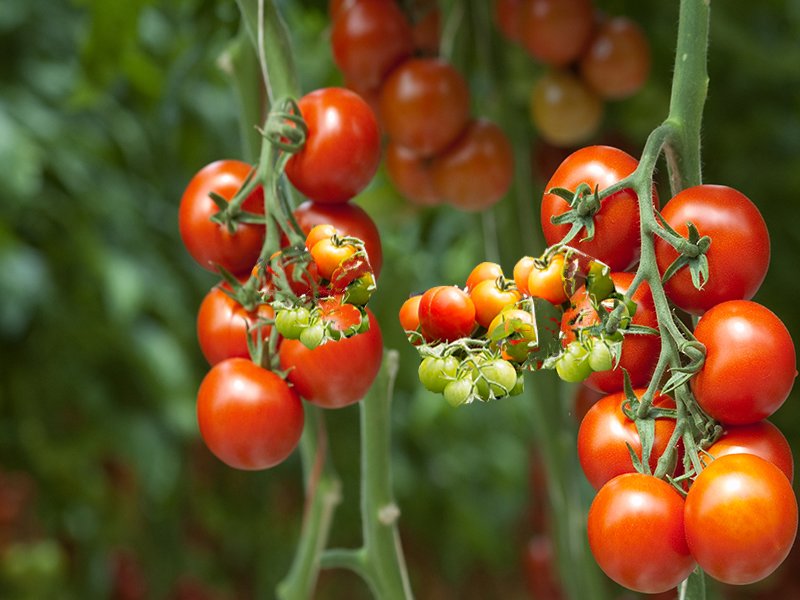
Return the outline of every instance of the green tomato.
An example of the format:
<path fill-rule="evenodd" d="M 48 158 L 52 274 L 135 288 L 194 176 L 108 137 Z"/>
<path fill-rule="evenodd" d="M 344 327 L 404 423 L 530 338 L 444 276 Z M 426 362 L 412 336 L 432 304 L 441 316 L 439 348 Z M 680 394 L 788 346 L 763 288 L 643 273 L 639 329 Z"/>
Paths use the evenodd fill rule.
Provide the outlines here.
<path fill-rule="evenodd" d="M 473 372 L 473 377 L 479 397 L 484 400 L 506 396 L 517 385 L 517 373 L 515 368 L 509 361 L 501 359 L 492 359 L 478 365 Z"/>
<path fill-rule="evenodd" d="M 445 400 L 452 406 L 457 406 L 463 404 L 468 401 L 473 392 L 473 381 L 468 377 L 454 380 L 449 382 L 445 387 L 443 393 Z"/>
<path fill-rule="evenodd" d="M 456 377 L 459 365 L 459 360 L 452 356 L 440 357 L 432 357 L 430 356 L 423 359 L 419 367 L 418 372 L 419 378 L 424 387 L 430 391 L 437 393 L 442 393 L 447 385 Z"/>
<path fill-rule="evenodd" d="M 298 307 L 289 309 L 279 310 L 275 317 L 275 326 L 279 334 L 286 339 L 299 339 L 302 332 L 309 325 L 310 315 L 309 310 L 304 307 Z"/>
<path fill-rule="evenodd" d="M 613 366 L 613 359 L 611 350 L 607 344 L 601 340 L 596 340 L 591 349 L 588 356 L 589 365 L 593 371 L 598 372 L 611 370 Z"/>
<path fill-rule="evenodd" d="M 312 350 L 320 346 L 323 341 L 325 334 L 325 326 L 321 323 L 318 322 L 305 328 L 301 333 L 299 337 L 300 342 L 308 349 Z"/>
<path fill-rule="evenodd" d="M 561 379 L 568 382 L 580 382 L 586 379 L 591 373 L 592 369 L 589 363 L 589 353 L 579 342 L 571 342 L 568 346 L 566 350 L 557 361 L 555 365 L 556 371 Z"/>
<path fill-rule="evenodd" d="M 524 376 L 521 372 L 517 377 L 516 383 L 509 393 L 509 396 L 514 396 L 521 395 L 524 391 Z"/>

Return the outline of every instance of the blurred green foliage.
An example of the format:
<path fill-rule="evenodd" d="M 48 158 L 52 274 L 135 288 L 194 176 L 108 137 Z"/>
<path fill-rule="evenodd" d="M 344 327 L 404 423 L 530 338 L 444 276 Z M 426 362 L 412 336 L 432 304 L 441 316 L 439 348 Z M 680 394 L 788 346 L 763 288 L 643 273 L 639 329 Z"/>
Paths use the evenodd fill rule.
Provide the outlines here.
<path fill-rule="evenodd" d="M 194 337 L 195 312 L 204 293 L 216 281 L 188 258 L 177 233 L 177 207 L 183 186 L 197 169 L 216 158 L 243 156 L 236 98 L 216 62 L 240 27 L 235 3 L 210 0 L 74 0 L 4 0 L 0 18 L 0 278 L 0 597 L 13 599 L 68 598 L 267 598 L 290 564 L 303 504 L 298 458 L 265 473 L 238 473 L 224 467 L 198 441 L 193 396 L 206 368 Z M 381 174 L 359 200 L 381 228 L 387 265 L 374 304 L 387 344 L 402 352 L 394 413 L 396 490 L 403 513 L 401 528 L 414 586 L 420 598 L 525 597 L 520 561 L 535 506 L 528 483 L 535 422 L 529 402 L 555 403 L 571 427 L 569 393 L 453 410 L 417 385 L 415 356 L 396 322 L 397 309 L 408 294 L 438 283 L 461 283 L 476 262 L 489 258 L 510 269 L 521 253 L 542 249 L 535 217 L 548 159 L 527 119 L 527 93 L 541 69 L 493 31 L 486 2 L 444 2 L 453 60 L 471 79 L 474 111 L 498 119 L 515 142 L 518 177 L 511 195 L 489 215 L 466 215 L 447 208 L 420 210 L 402 201 Z M 773 262 L 758 299 L 772 308 L 800 340 L 796 262 L 800 240 L 800 0 L 732 1 L 713 5 L 709 95 L 703 136 L 705 180 L 735 186 L 760 205 L 772 234 Z M 613 140 L 635 151 L 667 112 L 678 2 L 597 1 L 598 6 L 612 14 L 628 14 L 644 25 L 653 46 L 654 70 L 647 87 L 633 99 L 609 105 L 599 141 Z M 325 1 L 285 1 L 280 3 L 289 24 L 303 91 L 341 82 L 330 57 Z M 359 544 L 356 407 L 329 414 L 333 458 L 343 478 L 345 497 L 331 534 L 334 545 Z M 352 575 L 332 573 L 321 579 L 319 598 L 368 597 Z M 800 411 L 796 392 L 774 419 L 800 449 Z"/>

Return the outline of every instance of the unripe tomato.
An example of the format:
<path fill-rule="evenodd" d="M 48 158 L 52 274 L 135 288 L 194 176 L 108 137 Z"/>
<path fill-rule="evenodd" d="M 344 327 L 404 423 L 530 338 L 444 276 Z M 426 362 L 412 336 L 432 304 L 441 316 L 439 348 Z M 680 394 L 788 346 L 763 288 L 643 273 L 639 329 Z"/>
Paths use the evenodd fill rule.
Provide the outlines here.
<path fill-rule="evenodd" d="M 459 361 L 454 356 L 438 357 L 428 356 L 422 360 L 418 369 L 418 375 L 421 382 L 425 388 L 434 393 L 442 393 L 449 382 L 453 381 L 458 373 Z"/>
<path fill-rule="evenodd" d="M 575 146 L 586 141 L 599 130 L 604 110 L 603 101 L 579 78 L 567 71 L 559 70 L 552 70 L 542 76 L 533 87 L 531 95 L 530 108 L 532 122 L 543 139 L 553 145 L 563 147 Z"/>

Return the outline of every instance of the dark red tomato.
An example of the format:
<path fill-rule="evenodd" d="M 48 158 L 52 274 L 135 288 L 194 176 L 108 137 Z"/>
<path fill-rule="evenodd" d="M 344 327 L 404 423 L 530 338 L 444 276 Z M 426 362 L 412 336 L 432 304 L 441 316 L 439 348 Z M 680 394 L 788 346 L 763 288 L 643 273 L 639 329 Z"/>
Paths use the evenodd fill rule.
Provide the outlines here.
<path fill-rule="evenodd" d="M 242 358 L 229 358 L 215 365 L 204 378 L 200 386 L 197 401 L 197 414 L 200 432 L 208 448 L 221 460 L 233 468 L 248 470 L 264 469 L 276 465 L 286 459 L 298 444 L 304 426 L 304 410 L 299 397 L 278 375 Z"/>
<path fill-rule="evenodd" d="M 186 248 L 198 264 L 211 271 L 216 271 L 217 264 L 236 275 L 248 274 L 260 256 L 265 235 L 265 226 L 257 224 L 239 224 L 232 235 L 225 226 L 214 223 L 209 219 L 220 210 L 208 194 L 215 192 L 227 200 L 232 199 L 252 170 L 249 164 L 235 160 L 220 160 L 207 165 L 192 178 L 182 196 L 178 215 L 180 235 Z M 243 211 L 264 214 L 264 202 L 263 189 L 259 185 L 247 198 L 242 205 Z"/>
<path fill-rule="evenodd" d="M 594 9 L 591 0 L 529 0 L 521 4 L 519 29 L 522 46 L 538 61 L 552 66 L 565 66 L 579 58 L 589 42 L 594 28 Z"/>
<path fill-rule="evenodd" d="M 357 402 L 365 396 L 379 371 L 383 354 L 383 342 L 380 327 L 372 312 L 367 309 L 370 326 L 367 332 L 337 341 L 330 341 L 310 351 L 298 340 L 285 340 L 281 343 L 279 354 L 281 369 L 289 371 L 287 377 L 299 394 L 308 401 L 324 408 L 340 408 Z M 343 310 L 328 314 L 323 318 L 346 321 L 340 324 L 343 329 L 352 324 L 349 314 Z"/>
<path fill-rule="evenodd" d="M 349 203 L 334 205 L 328 205 L 307 201 L 298 206 L 294 211 L 295 218 L 303 231 L 306 235 L 316 225 L 327 223 L 331 224 L 339 231 L 340 235 L 360 238 L 364 243 L 373 272 L 377 278 L 381 271 L 383 256 L 380 235 L 376 225 L 366 211 L 357 205 Z"/>
<path fill-rule="evenodd" d="M 793 478 L 794 462 L 790 445 L 779 429 L 769 421 L 761 421 L 750 425 L 730 426 L 726 427 L 723 435 L 707 449 L 708 454 L 715 458 L 731 454 L 754 454 L 777 466 L 787 477 L 791 482 Z"/>
<path fill-rule="evenodd" d="M 334 61 L 343 74 L 345 79 L 361 88 L 370 89 L 377 89 L 391 70 L 412 54 L 414 46 L 411 25 L 395 0 L 359 0 L 348 5 L 336 15 L 332 25 L 331 42 Z"/>
<path fill-rule="evenodd" d="M 685 514 L 686 541 L 699 566 L 714 578 L 725 583 L 740 585 L 750 584 L 766 577 L 780 565 L 789 553 L 795 538 L 798 522 L 797 502 L 790 482 L 779 468 L 758 456 L 747 454 L 732 454 L 716 459 L 698 475 L 690 488 L 686 499 Z"/>
<path fill-rule="evenodd" d="M 197 336 L 202 353 L 212 366 L 225 359 L 234 357 L 249 358 L 249 352 L 247 344 L 247 333 L 249 329 L 252 342 L 256 343 L 259 337 L 265 341 L 269 338 L 271 327 L 263 324 L 256 328 L 255 323 L 262 319 L 271 319 L 275 316 L 272 307 L 266 304 L 259 305 L 256 311 L 249 312 L 240 304 L 218 286 L 211 289 L 204 298 L 199 309 L 197 319 Z"/>
<path fill-rule="evenodd" d="M 694 287 L 689 269 L 684 267 L 664 284 L 667 295 L 680 308 L 695 314 L 701 314 L 715 305 L 728 300 L 749 299 L 755 295 L 765 277 L 770 262 L 770 241 L 766 224 L 757 207 L 743 194 L 727 186 L 713 185 L 699 185 L 681 191 L 665 205 L 661 213 L 664 220 L 680 234 L 686 236 L 689 222 L 693 223 L 701 234 L 711 237 L 711 244 L 706 254 L 709 265 L 709 278 L 701 291 Z M 659 269 L 663 273 L 678 256 L 674 248 L 661 238 L 656 237 L 656 257 Z"/>
<path fill-rule="evenodd" d="M 384 130 L 390 139 L 424 157 L 429 157 L 440 152 L 460 135 L 468 123 L 470 106 L 469 89 L 463 76 L 446 60 L 435 58 L 416 58 L 405 61 L 388 76 L 381 90 L 380 101 L 380 115 Z"/>
<path fill-rule="evenodd" d="M 381 157 L 380 133 L 375 115 L 367 103 L 356 92 L 343 88 L 323 88 L 308 94 L 299 100 L 298 105 L 308 130 L 305 146 L 288 160 L 285 171 L 288 178 L 299 191 L 312 200 L 323 203 L 343 203 L 357 195 L 372 179 L 380 163 Z"/>
<path fill-rule="evenodd" d="M 532 89 L 530 100 L 530 113 L 532 122 L 543 139 L 550 144 L 559 147 L 572 147 L 586 142 L 599 130 L 604 112 L 604 104 L 591 88 L 579 77 L 566 70 L 553 69 L 541 76 Z"/>
<path fill-rule="evenodd" d="M 758 422 L 773 414 L 783 403 L 790 392 L 797 374 L 795 348 L 789 332 L 778 317 L 762 305 L 747 300 L 733 300 L 715 306 L 702 317 L 694 332 L 697 339 L 705 345 L 707 354 L 702 369 L 691 379 L 691 386 L 698 403 L 708 415 L 724 423 L 738 425 Z"/>
<path fill-rule="evenodd" d="M 684 531 L 684 499 L 669 483 L 651 476 L 637 473 L 627 473 L 614 478 L 601 488 L 591 505 L 588 516 L 588 537 L 591 550 L 599 566 L 613 580 L 629 589 L 648 594 L 664 592 L 676 586 L 690 574 L 695 564 L 686 542 Z"/>
<path fill-rule="evenodd" d="M 458 208 L 469 211 L 484 210 L 494 205 L 507 193 L 513 178 L 514 164 L 512 147 L 505 133 L 495 124 L 487 120 L 479 119 L 471 122 L 457 140 L 432 160 L 431 169 L 433 184 L 438 196 Z"/>
<path fill-rule="evenodd" d="M 611 393 L 623 390 L 624 380 L 623 369 L 628 370 L 633 387 L 643 387 L 648 383 L 657 362 L 661 346 L 660 337 L 656 335 L 637 335 L 625 335 L 619 366 L 610 371 L 592 373 L 583 383 L 598 391 Z M 590 326 L 599 322 L 598 315 L 592 307 L 585 287 L 580 287 L 570 299 L 571 308 L 565 311 L 562 321 L 563 342 L 565 346 L 576 338 L 573 328 Z M 633 324 L 656 328 L 658 324 L 655 308 L 649 286 L 644 281 L 633 295 L 632 299 L 638 307 L 632 319 Z M 611 273 L 617 292 L 624 294 L 633 280 L 633 275 L 629 273 Z"/>
<path fill-rule="evenodd" d="M 513 42 L 519 42 L 521 38 L 521 21 L 522 7 L 526 0 L 494 0 L 493 11 L 493 15 L 494 21 L 498 29 L 505 38 Z"/>
<path fill-rule="evenodd" d="M 426 291 L 422 296 L 419 307 L 419 319 L 422 332 L 427 340 L 453 341 L 460 338 L 469 336 L 476 326 L 476 312 L 474 304 L 467 293 L 455 286 L 437 286 Z"/>
<path fill-rule="evenodd" d="M 442 202 L 434 188 L 429 160 L 419 156 L 414 152 L 389 140 L 386 149 L 385 165 L 388 177 L 394 186 L 402 196 L 412 203 L 421 206 L 435 206 Z"/>
<path fill-rule="evenodd" d="M 577 445 L 579 460 L 587 479 L 596 490 L 618 475 L 635 472 L 627 445 L 631 447 L 641 460 L 642 454 L 642 447 L 635 423 L 628 418 L 621 409 L 625 398 L 624 391 L 604 397 L 595 403 L 588 411 L 582 421 L 578 432 Z M 649 462 L 651 470 L 655 470 L 659 458 L 664 451 L 675 428 L 675 419 L 659 418 L 655 422 L 655 438 Z M 659 394 L 654 398 L 654 406 L 664 408 L 675 408 L 675 403 L 670 397 Z M 645 391 L 643 388 L 635 390 L 637 398 L 641 398 Z"/>
<path fill-rule="evenodd" d="M 583 232 L 572 243 L 575 247 L 609 265 L 613 271 L 623 271 L 635 264 L 639 257 L 640 243 L 638 197 L 632 189 L 624 189 L 602 200 L 599 211 L 594 215 L 595 235 L 591 241 L 580 242 Z M 566 158 L 552 176 L 544 189 L 563 188 L 575 191 L 579 184 L 587 183 L 593 191 L 597 187 L 602 190 L 622 180 L 636 169 L 638 161 L 624 151 L 608 146 L 590 146 L 578 150 Z M 567 211 L 570 207 L 566 201 L 554 194 L 544 193 L 541 206 L 541 222 L 547 245 L 557 244 L 570 230 L 569 224 L 553 225 L 550 219 Z M 657 199 L 654 193 L 654 201 L 657 206 Z"/>

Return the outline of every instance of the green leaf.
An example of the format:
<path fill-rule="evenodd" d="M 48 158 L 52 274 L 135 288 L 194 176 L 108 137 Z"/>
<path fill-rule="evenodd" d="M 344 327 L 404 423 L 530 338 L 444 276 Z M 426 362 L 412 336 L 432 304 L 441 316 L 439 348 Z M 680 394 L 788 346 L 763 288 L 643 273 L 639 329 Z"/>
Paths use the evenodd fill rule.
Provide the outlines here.
<path fill-rule="evenodd" d="M 679 593 L 678 600 L 705 600 L 706 596 L 705 576 L 700 567 L 696 567 L 689 577 L 680 584 L 678 588 Z"/>
<path fill-rule="evenodd" d="M 528 364 L 534 364 L 560 352 L 561 347 L 559 338 L 560 334 L 561 311 L 551 303 L 540 298 L 532 298 L 535 325 L 537 334 L 537 347 L 529 355 Z"/>

